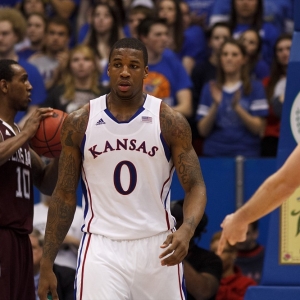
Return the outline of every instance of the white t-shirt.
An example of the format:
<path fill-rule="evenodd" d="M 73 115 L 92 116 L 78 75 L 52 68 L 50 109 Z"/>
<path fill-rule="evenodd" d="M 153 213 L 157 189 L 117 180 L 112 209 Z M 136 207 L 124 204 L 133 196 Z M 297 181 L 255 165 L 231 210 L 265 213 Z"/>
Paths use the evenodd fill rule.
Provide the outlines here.
<path fill-rule="evenodd" d="M 55 260 L 55 263 L 59 265 L 68 267 L 76 269 L 77 261 L 77 248 L 72 246 L 65 246 L 63 245 L 59 251 Z M 42 202 L 34 205 L 34 213 L 33 224 L 34 228 L 38 229 L 42 234 L 45 234 L 46 223 L 47 221 L 48 207 Z M 69 235 L 80 240 L 82 235 L 81 228 L 83 224 L 83 209 L 77 205 L 73 221 L 67 235 Z"/>

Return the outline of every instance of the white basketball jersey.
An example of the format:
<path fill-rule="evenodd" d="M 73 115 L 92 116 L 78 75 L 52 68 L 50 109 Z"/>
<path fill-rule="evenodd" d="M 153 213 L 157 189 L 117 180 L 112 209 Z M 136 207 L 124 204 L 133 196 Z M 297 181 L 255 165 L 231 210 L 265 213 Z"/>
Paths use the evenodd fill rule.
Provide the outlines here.
<path fill-rule="evenodd" d="M 170 189 L 174 166 L 169 149 L 162 136 L 160 126 L 160 110 L 161 100 L 147 94 L 144 104 L 128 122 L 118 122 L 108 109 L 106 102 L 106 95 L 90 101 L 90 115 L 84 139 L 82 145 L 83 157 L 82 176 L 83 206 L 85 214 L 85 223 L 82 231 L 103 235 L 108 238 L 116 240 L 129 240 L 149 237 L 174 228 L 174 220 L 170 212 Z"/>

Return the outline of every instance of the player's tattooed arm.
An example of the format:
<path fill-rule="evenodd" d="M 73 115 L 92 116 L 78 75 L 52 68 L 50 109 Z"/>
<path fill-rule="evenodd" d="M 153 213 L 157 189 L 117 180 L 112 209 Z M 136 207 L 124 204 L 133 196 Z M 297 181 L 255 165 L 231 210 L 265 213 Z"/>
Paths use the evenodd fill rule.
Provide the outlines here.
<path fill-rule="evenodd" d="M 60 246 L 62 243 L 69 229 L 73 219 L 76 208 L 76 191 L 80 175 L 82 162 L 81 161 L 82 157 L 80 149 L 80 145 L 85 132 L 88 120 L 88 109 L 82 109 L 71 114 L 66 118 L 62 128 L 61 134 L 62 150 L 59 163 L 59 171 L 58 180 L 50 203 L 47 222 L 43 257 L 52 263 L 53 263 Z"/>
<path fill-rule="evenodd" d="M 162 104 L 161 106 L 160 119 L 162 134 L 170 148 L 171 149 L 172 159 L 176 169 L 179 180 L 186 194 L 184 204 L 184 223 L 190 227 L 192 232 L 193 233 L 203 214 L 206 202 L 206 190 L 198 158 L 192 145 L 192 136 L 190 127 L 185 117 L 172 109 L 166 105 Z"/>

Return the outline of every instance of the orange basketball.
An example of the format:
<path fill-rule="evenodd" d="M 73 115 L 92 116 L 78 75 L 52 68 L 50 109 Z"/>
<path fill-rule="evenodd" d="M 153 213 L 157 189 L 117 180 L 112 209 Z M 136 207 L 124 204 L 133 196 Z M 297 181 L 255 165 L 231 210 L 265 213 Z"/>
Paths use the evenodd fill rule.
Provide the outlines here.
<path fill-rule="evenodd" d="M 45 118 L 41 121 L 38 129 L 36 132 L 35 136 L 31 139 L 30 144 L 31 148 L 38 154 L 49 158 L 59 157 L 61 150 L 60 134 L 62 125 L 67 114 L 61 110 L 53 109 L 53 116 Z"/>

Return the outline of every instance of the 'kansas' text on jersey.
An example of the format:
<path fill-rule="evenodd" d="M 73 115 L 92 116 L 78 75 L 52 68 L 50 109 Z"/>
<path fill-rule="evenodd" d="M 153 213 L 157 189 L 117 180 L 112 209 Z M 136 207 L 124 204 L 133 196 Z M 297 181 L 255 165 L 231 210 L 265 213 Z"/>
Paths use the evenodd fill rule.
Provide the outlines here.
<path fill-rule="evenodd" d="M 128 122 L 118 122 L 106 107 L 106 95 L 90 101 L 90 115 L 82 147 L 83 156 L 82 177 L 83 202 L 85 222 L 83 229 L 86 232 L 96 233 L 115 240 L 129 240 L 149 237 L 168 230 L 174 227 L 174 221 L 170 213 L 170 188 L 174 168 L 169 149 L 162 136 L 160 126 L 160 110 L 161 100 L 148 95 L 144 104 Z"/>

